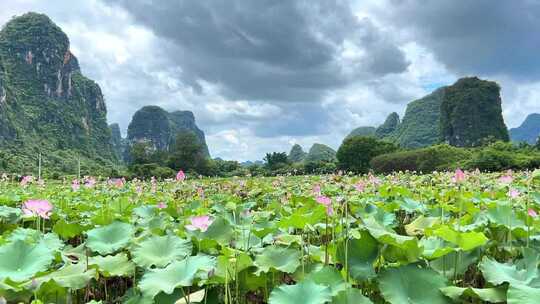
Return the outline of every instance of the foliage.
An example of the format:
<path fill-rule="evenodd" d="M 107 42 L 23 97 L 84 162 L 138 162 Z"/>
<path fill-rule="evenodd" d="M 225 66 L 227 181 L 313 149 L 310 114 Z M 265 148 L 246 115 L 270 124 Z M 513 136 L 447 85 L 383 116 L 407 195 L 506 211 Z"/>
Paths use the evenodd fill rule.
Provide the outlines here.
<path fill-rule="evenodd" d="M 447 145 L 440 145 L 428 147 L 420 149 L 403 151 L 381 155 L 372 159 L 371 166 L 376 172 L 385 173 L 404 171 L 430 172 L 442 170 L 453 170 L 459 167 L 472 170 L 477 169 L 484 171 L 498 171 L 510 169 L 533 169 L 540 166 L 540 152 L 533 147 L 529 146 L 516 147 L 509 143 L 501 142 L 495 142 L 487 146 L 474 148 L 464 148 L 454 147 Z"/>
<path fill-rule="evenodd" d="M 429 173 L 438 170 L 451 170 L 457 168 L 461 162 L 467 159 L 471 156 L 471 152 L 463 149 L 446 145 L 438 145 L 420 149 L 401 151 L 380 155 L 373 158 L 370 163 L 375 172 L 386 173 L 401 171 L 413 171 Z"/>
<path fill-rule="evenodd" d="M 277 170 L 283 168 L 287 166 L 289 162 L 289 160 L 286 153 L 284 152 L 273 152 L 271 153 L 267 153 L 263 159 L 265 163 L 265 167 L 270 170 Z"/>
<path fill-rule="evenodd" d="M 0 235 L 0 300 L 10 303 L 65 303 L 116 303 L 296 303 L 534 303 L 540 277 L 539 212 L 540 183 L 534 179 L 540 172 L 514 172 L 498 173 L 465 172 L 458 181 L 454 173 L 440 172 L 424 175 L 402 173 L 383 176 L 325 175 L 279 177 L 211 178 L 144 182 L 137 180 L 118 184 L 99 181 L 92 185 L 73 188 L 69 184 L 46 181 L 44 185 L 32 182 L 23 186 L 6 180 L 0 180 Z M 25 216 L 19 207 L 30 198 L 47 199 L 54 207 L 49 219 Z M 192 230 L 193 217 L 207 216 L 209 225 L 206 231 Z M 491 144 L 490 149 L 509 153 L 517 149 L 509 143 Z M 457 147 L 439 146 L 450 151 Z M 460 149 L 474 154 L 475 149 Z"/>
<path fill-rule="evenodd" d="M 379 155 L 395 151 L 397 148 L 394 144 L 376 139 L 372 137 L 355 136 L 347 139 L 342 143 L 337 152 L 338 166 L 341 169 L 358 173 L 365 173 L 369 171 L 371 159 Z"/>
<path fill-rule="evenodd" d="M 197 127 L 193 113 L 189 111 L 182 111 L 168 112 L 157 106 L 144 106 L 134 114 L 128 128 L 127 141 L 131 144 L 143 141 L 148 142 L 153 149 L 162 151 L 166 151 L 170 150 L 177 140 L 177 136 L 184 134 L 194 134 L 202 146 L 205 157 L 209 157 L 208 148 L 205 139 L 204 132 Z"/>
<path fill-rule="evenodd" d="M 375 136 L 376 127 L 366 126 L 361 126 L 351 131 L 346 137 L 347 138 L 355 136 Z"/>
<path fill-rule="evenodd" d="M 397 129 L 393 133 L 388 135 L 387 139 L 392 141 L 404 148 L 418 148 L 432 145 L 440 142 L 440 107 L 444 94 L 445 88 L 443 87 L 436 90 L 432 93 L 420 99 L 413 101 L 408 104 L 403 118 Z"/>
<path fill-rule="evenodd" d="M 170 153 L 168 161 L 168 166 L 175 170 L 194 171 L 203 174 L 208 174 L 208 161 L 206 154 L 205 146 L 196 135 L 194 132 L 182 132 L 177 134 L 174 143 L 170 149 Z"/>
<path fill-rule="evenodd" d="M 378 138 L 383 138 L 393 133 L 399 127 L 400 121 L 399 115 L 395 112 L 392 112 L 386 119 L 383 124 L 378 127 L 375 132 L 375 136 Z"/>
<path fill-rule="evenodd" d="M 334 162 L 336 159 L 336 151 L 335 151 L 331 148 L 330 147 L 323 144 L 322 144 L 317 143 L 313 144 L 308 153 L 304 161 L 307 162 Z"/>
<path fill-rule="evenodd" d="M 504 122 L 502 115 L 500 88 L 497 83 L 489 81 L 481 80 L 475 77 L 461 78 L 454 84 L 446 88 L 441 106 L 441 133 L 442 139 L 451 145 L 465 147 L 479 146 L 483 139 L 492 136 L 495 140 L 505 141 L 509 140 L 508 131 Z"/>
<path fill-rule="evenodd" d="M 288 160 L 293 163 L 300 162 L 301 162 L 306 158 L 307 154 L 308 153 L 304 152 L 301 146 L 297 144 L 295 144 L 291 149 L 288 156 Z"/>
<path fill-rule="evenodd" d="M 49 172 L 73 173 L 77 171 L 75 164 L 80 160 L 93 171 L 111 171 L 106 167 L 114 167 L 117 160 L 111 144 L 111 134 L 106 122 L 106 108 L 101 90 L 95 82 L 85 77 L 81 73 L 77 59 L 69 50 L 69 41 L 65 33 L 45 15 L 34 13 L 29 13 L 11 19 L 0 32 L 0 90 L 2 102 L 0 106 L 0 149 L 6 156 L 0 165 L 6 170 L 23 174 L 34 173 L 29 169 L 35 167 L 39 152 L 46 158 Z"/>

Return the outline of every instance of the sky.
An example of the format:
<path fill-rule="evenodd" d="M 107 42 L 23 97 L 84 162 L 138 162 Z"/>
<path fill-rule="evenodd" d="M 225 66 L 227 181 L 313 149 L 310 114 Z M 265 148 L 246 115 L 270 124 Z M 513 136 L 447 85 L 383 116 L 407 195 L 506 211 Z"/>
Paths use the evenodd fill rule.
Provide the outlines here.
<path fill-rule="evenodd" d="M 72 51 L 78 58 L 83 73 L 101 86 L 107 105 L 109 123 L 118 122 L 124 135 L 134 112 L 146 105 L 158 105 L 167 110 L 189 110 L 194 112 L 198 126 L 204 131 L 212 156 L 243 161 L 261 159 L 269 151 L 288 152 L 293 144 L 298 143 L 307 151 L 313 143 L 323 143 L 337 149 L 343 138 L 353 129 L 360 126 L 378 126 L 393 111 L 403 116 L 407 103 L 426 95 L 438 87 L 451 84 L 461 77 L 476 76 L 498 82 L 502 88 L 503 114 L 508 127 L 517 127 L 529 113 L 540 112 L 540 34 L 540 2 L 535 0 L 496 1 L 488 0 L 427 1 L 423 0 L 307 0 L 301 1 L 247 0 L 0 0 L 0 24 L 29 11 L 45 13 L 67 33 Z"/>

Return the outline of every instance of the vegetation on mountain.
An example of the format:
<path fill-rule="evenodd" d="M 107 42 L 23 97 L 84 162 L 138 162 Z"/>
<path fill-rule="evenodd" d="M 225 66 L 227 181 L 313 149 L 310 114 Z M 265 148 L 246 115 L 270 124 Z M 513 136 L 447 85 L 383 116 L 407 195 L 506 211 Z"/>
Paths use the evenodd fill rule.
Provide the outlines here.
<path fill-rule="evenodd" d="M 386 138 L 405 148 L 418 148 L 432 145 L 438 143 L 441 137 L 440 132 L 440 109 L 445 89 L 444 87 L 436 90 L 432 93 L 420 99 L 410 102 L 407 106 L 404 117 L 396 130 Z"/>
<path fill-rule="evenodd" d="M 114 174 L 117 160 L 111 144 L 111 134 L 106 121 L 106 106 L 99 86 L 81 73 L 77 59 L 69 50 L 69 40 L 65 33 L 44 14 L 28 13 L 12 19 L 0 30 L 0 148 L 2 155 L 1 170 L 26 174 L 34 173 L 39 153 L 42 157 L 45 175 L 60 172 L 76 174 L 81 160 L 83 168 L 106 174 Z"/>
<path fill-rule="evenodd" d="M 536 113 L 531 113 L 533 114 L 529 114 L 520 126 L 516 128 L 512 128 L 509 130 L 510 140 L 517 143 L 524 142 L 533 145 L 537 142 L 540 135 L 540 114 Z"/>
<path fill-rule="evenodd" d="M 390 135 L 395 131 L 396 131 L 400 123 L 400 119 L 398 114 L 396 112 L 392 112 L 386 119 L 383 124 L 378 127 L 375 131 L 375 136 L 378 138 L 383 138 Z"/>
<path fill-rule="evenodd" d="M 363 127 L 359 127 L 351 131 L 345 138 L 345 139 L 350 137 L 357 136 L 375 136 L 375 132 L 377 128 L 369 126 L 361 126 Z"/>
<path fill-rule="evenodd" d="M 476 77 L 461 78 L 454 84 L 446 88 L 441 105 L 441 116 L 440 121 L 442 140 L 454 146 L 465 147 L 479 146 L 488 138 L 494 140 L 509 141 L 508 131 L 503 119 L 502 114 L 500 91 L 500 87 L 497 83 L 490 81 L 482 80 Z"/>
<path fill-rule="evenodd" d="M 188 111 L 182 111 L 168 112 L 157 106 L 144 106 L 134 114 L 128 127 L 127 136 L 127 142 L 131 145 L 137 142 L 145 141 L 149 142 L 154 149 L 164 151 L 168 151 L 175 141 L 178 134 L 185 133 L 194 133 L 203 147 L 205 156 L 209 157 L 209 153 L 205 138 L 203 131 L 199 129 L 195 122 L 195 118 L 192 112 Z"/>
<path fill-rule="evenodd" d="M 301 162 L 306 158 L 307 154 L 302 148 L 299 144 L 294 144 L 290 151 L 288 156 L 288 160 L 293 163 L 296 163 Z"/>
<path fill-rule="evenodd" d="M 304 161 L 307 162 L 332 162 L 336 160 L 336 151 L 329 147 L 329 146 L 322 144 L 316 143 L 314 144 L 313 144 L 308 153 Z"/>

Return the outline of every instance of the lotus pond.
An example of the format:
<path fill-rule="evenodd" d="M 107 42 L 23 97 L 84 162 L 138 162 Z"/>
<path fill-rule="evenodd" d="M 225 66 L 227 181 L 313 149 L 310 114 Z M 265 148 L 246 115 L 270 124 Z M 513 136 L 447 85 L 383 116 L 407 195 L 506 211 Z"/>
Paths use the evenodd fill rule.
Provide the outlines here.
<path fill-rule="evenodd" d="M 364 303 L 422 304 L 457 303 L 540 303 L 540 218 L 540 172 L 512 172 L 496 173 L 458 172 L 423 175 L 404 173 L 385 176 L 350 176 L 342 175 L 235 178 L 231 179 L 183 179 L 160 181 L 135 181 L 87 179 L 62 182 L 36 181 L 28 177 L 19 182 L 7 179 L 0 181 L 0 303 L 270 303 L 275 304 Z"/>

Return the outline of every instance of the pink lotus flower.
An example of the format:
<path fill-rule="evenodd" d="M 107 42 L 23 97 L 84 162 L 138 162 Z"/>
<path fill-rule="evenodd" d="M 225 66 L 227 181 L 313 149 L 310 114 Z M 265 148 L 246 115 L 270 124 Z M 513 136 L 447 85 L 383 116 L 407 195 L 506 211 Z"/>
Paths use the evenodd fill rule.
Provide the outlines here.
<path fill-rule="evenodd" d="M 202 187 L 198 187 L 197 190 L 198 195 L 200 198 L 200 199 L 204 200 L 205 198 L 205 192 L 203 188 Z"/>
<path fill-rule="evenodd" d="M 314 186 L 312 190 L 313 194 L 319 196 L 321 195 L 321 189 L 320 184 L 319 186 L 318 184 Z"/>
<path fill-rule="evenodd" d="M 23 176 L 22 180 L 21 178 L 20 184 L 21 186 L 25 186 L 33 180 L 33 177 L 31 176 Z"/>
<path fill-rule="evenodd" d="M 510 175 L 504 175 L 499 178 L 499 182 L 502 184 L 511 184 L 513 181 L 513 177 Z"/>
<path fill-rule="evenodd" d="M 519 197 L 520 195 L 520 191 L 516 189 L 510 189 L 509 193 L 508 191 L 508 196 L 513 199 L 515 199 Z"/>
<path fill-rule="evenodd" d="M 71 187 L 73 191 L 75 191 L 79 190 L 80 187 L 79 180 L 75 179 L 72 182 Z"/>
<path fill-rule="evenodd" d="M 117 179 L 114 181 L 114 185 L 118 188 L 120 188 L 124 186 L 124 181 L 121 179 Z"/>
<path fill-rule="evenodd" d="M 375 187 L 379 186 L 381 184 L 381 180 L 377 177 L 373 175 L 370 172 L 369 177 L 369 182 Z"/>
<path fill-rule="evenodd" d="M 176 176 L 176 180 L 181 182 L 185 180 L 186 177 L 184 172 L 182 170 L 178 171 L 178 172 Z"/>
<path fill-rule="evenodd" d="M 466 179 L 466 175 L 462 170 L 458 168 L 455 172 L 454 176 L 452 177 L 452 181 L 455 183 L 461 183 L 465 181 Z"/>
<path fill-rule="evenodd" d="M 317 200 L 317 202 L 325 206 L 327 215 L 331 216 L 334 212 L 333 210 L 332 203 L 331 199 L 325 196 L 318 196 L 316 200 Z"/>
<path fill-rule="evenodd" d="M 85 180 L 85 187 L 90 188 L 94 187 L 96 183 L 96 182 L 95 178 L 91 177 L 87 177 Z"/>
<path fill-rule="evenodd" d="M 536 217 L 538 216 L 537 212 L 534 209 L 530 208 L 528 210 L 528 215 L 535 218 Z"/>
<path fill-rule="evenodd" d="M 53 206 L 51 203 L 46 200 L 28 200 L 23 204 L 22 209 L 22 210 L 25 215 L 32 216 L 38 216 L 45 219 L 49 219 L 50 215 L 52 212 Z"/>
<path fill-rule="evenodd" d="M 190 225 L 186 225 L 185 228 L 191 231 L 199 230 L 203 232 L 205 232 L 211 224 L 213 221 L 209 216 L 205 215 L 203 216 L 199 216 L 193 217 L 190 219 L 191 223 Z"/>
<path fill-rule="evenodd" d="M 353 187 L 355 187 L 357 191 L 362 192 L 364 192 L 366 184 L 364 183 L 366 182 L 360 181 Z"/>
<path fill-rule="evenodd" d="M 167 204 L 163 202 L 161 202 L 157 204 L 157 208 L 159 209 L 163 209 L 167 208 Z"/>

